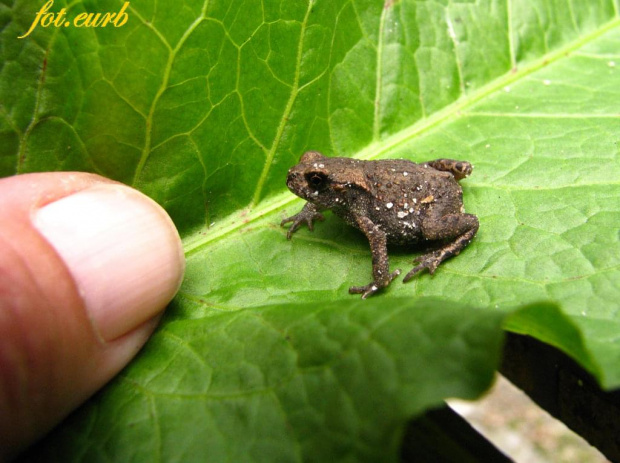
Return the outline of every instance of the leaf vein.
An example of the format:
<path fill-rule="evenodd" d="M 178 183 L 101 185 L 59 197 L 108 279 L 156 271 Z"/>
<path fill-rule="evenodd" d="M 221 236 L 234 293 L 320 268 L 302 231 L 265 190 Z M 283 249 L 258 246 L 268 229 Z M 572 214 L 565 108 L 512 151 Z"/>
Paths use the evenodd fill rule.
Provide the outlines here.
<path fill-rule="evenodd" d="M 274 157 L 287 124 L 288 119 L 298 94 L 301 69 L 301 65 L 305 35 L 310 13 L 313 5 L 313 0 L 309 0 L 304 19 L 302 21 L 295 63 L 295 75 L 289 98 L 277 128 L 275 137 L 270 148 L 267 153 L 264 165 L 255 189 L 250 206 L 252 207 L 259 203 L 264 186 L 272 166 Z"/>

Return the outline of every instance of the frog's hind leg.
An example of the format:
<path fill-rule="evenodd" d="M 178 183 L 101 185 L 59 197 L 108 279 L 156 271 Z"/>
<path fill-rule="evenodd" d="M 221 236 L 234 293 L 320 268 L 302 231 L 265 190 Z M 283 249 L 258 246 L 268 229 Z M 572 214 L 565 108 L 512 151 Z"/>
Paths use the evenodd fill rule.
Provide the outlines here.
<path fill-rule="evenodd" d="M 452 174 L 455 178 L 458 181 L 470 175 L 474 167 L 468 162 L 449 159 L 438 159 L 424 163 L 437 170 L 448 172 Z"/>
<path fill-rule="evenodd" d="M 425 237 L 430 240 L 438 240 L 456 238 L 437 250 L 436 250 L 421 256 L 415 259 L 413 263 L 419 263 L 405 277 L 403 282 L 407 282 L 416 274 L 427 268 L 431 275 L 444 260 L 459 254 L 461 250 L 467 246 L 473 238 L 479 227 L 479 223 L 478 219 L 474 214 L 449 214 L 442 217 L 440 221 L 427 220 L 423 224 L 423 229 Z"/>

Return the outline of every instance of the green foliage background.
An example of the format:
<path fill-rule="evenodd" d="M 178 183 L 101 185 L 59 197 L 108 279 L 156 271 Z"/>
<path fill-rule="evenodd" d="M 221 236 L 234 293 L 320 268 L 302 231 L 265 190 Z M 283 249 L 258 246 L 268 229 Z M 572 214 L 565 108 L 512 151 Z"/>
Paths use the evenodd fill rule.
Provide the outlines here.
<path fill-rule="evenodd" d="M 500 354 L 502 327 L 532 335 L 571 354 L 607 388 L 620 387 L 620 155 L 620 3 L 616 0 L 513 0 L 509 1 L 339 0 L 131 1 L 127 24 L 119 28 L 38 27 L 29 38 L 16 39 L 27 30 L 44 1 L 4 0 L 0 5 L 0 175 L 51 170 L 88 170 L 130 184 L 156 199 L 171 214 L 184 240 L 188 264 L 185 281 L 160 328 L 135 362 L 35 450 L 48 459 L 70 460 L 371 460 L 396 458 L 404 421 L 450 396 L 474 398 L 488 387 Z M 480 234 L 461 255 L 442 265 L 433 278 L 425 274 L 404 286 L 398 279 L 383 294 L 363 302 L 347 294 L 347 288 L 370 279 L 370 254 L 363 236 L 331 216 L 312 233 L 301 229 L 289 243 L 278 221 L 302 207 L 283 185 L 286 172 L 306 149 L 366 159 L 403 158 L 420 161 L 446 156 L 473 162 L 474 174 L 463 182 L 466 209 L 480 218 Z M 71 1 L 67 13 L 119 11 L 122 1 Z M 409 271 L 413 255 L 396 251 L 391 265 Z M 68 6 L 57 0 L 51 11 Z"/>

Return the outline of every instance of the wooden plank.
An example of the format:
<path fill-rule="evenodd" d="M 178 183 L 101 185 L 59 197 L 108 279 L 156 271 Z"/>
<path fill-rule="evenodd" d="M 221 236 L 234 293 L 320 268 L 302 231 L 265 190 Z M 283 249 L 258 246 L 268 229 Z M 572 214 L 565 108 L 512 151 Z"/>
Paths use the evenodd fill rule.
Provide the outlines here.
<path fill-rule="evenodd" d="M 401 461 L 411 463 L 425 463 L 429 462 L 438 463 L 509 463 L 513 461 L 501 452 L 491 443 L 474 429 L 468 422 L 446 405 L 441 408 L 429 411 L 424 415 L 410 422 L 407 427 L 401 448 Z"/>
<path fill-rule="evenodd" d="M 525 392 L 540 406 L 600 450 L 611 462 L 620 462 L 620 390 L 608 392 L 602 390 L 592 376 L 570 358 L 558 350 L 531 337 L 508 333 L 502 365 L 500 371 L 514 384 Z"/>

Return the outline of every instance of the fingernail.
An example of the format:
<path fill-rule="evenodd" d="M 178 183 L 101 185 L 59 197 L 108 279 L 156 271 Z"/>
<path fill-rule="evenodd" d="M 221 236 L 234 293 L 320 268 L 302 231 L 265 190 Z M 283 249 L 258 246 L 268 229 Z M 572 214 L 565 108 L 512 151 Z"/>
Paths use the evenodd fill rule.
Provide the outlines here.
<path fill-rule="evenodd" d="M 94 327 L 103 340 L 110 341 L 130 332 L 162 311 L 177 291 L 183 276 L 185 262 L 179 235 L 171 220 L 162 208 L 149 198 L 126 186 L 114 184 L 101 184 L 76 193 L 49 204 L 35 212 L 34 225 L 56 250 L 67 266 L 74 279 Z"/>

